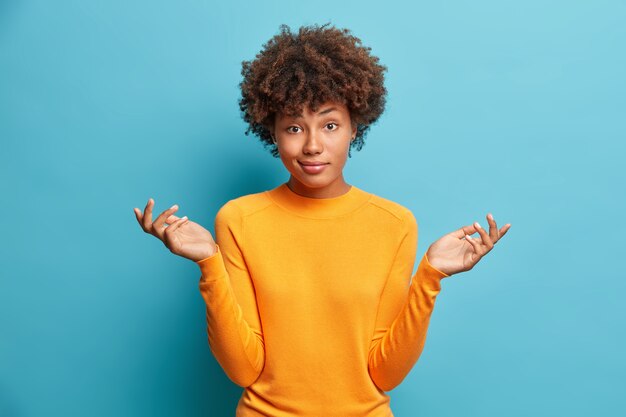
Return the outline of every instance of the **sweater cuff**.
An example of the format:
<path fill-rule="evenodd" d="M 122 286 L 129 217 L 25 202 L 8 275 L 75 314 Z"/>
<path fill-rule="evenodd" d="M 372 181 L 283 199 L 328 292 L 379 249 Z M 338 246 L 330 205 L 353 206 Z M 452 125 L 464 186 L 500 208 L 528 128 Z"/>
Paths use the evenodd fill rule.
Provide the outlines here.
<path fill-rule="evenodd" d="M 200 283 L 212 281 L 222 278 L 227 277 L 227 271 L 225 267 L 222 255 L 220 248 L 218 244 L 216 244 L 216 252 L 212 255 L 196 262 L 200 269 L 201 273 Z"/>
<path fill-rule="evenodd" d="M 426 281 L 435 285 L 435 288 L 440 288 L 440 283 L 441 279 L 450 276 L 436 268 L 430 263 L 426 254 L 425 253 L 418 267 L 419 271 L 421 268 L 421 274 L 422 279 Z"/>

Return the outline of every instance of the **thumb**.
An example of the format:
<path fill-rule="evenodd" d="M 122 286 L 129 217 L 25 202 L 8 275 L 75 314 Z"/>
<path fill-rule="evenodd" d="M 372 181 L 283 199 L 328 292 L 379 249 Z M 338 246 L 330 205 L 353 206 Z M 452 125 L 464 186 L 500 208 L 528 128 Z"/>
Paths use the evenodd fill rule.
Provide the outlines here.
<path fill-rule="evenodd" d="M 176 221 L 180 219 L 180 217 L 178 217 L 173 214 L 166 218 L 165 223 L 170 224 L 171 224 Z"/>
<path fill-rule="evenodd" d="M 478 232 L 473 224 L 471 225 L 467 225 L 460 228 L 452 232 L 451 234 L 455 237 L 459 239 L 463 239 L 464 238 L 466 234 L 471 236 L 472 234 Z"/>

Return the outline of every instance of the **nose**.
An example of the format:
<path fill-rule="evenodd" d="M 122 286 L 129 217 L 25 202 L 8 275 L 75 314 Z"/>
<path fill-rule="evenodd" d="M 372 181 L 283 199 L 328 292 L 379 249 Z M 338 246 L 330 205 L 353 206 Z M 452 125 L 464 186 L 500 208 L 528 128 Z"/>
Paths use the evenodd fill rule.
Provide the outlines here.
<path fill-rule="evenodd" d="M 308 154 L 320 154 L 323 150 L 323 144 L 319 133 L 314 131 L 310 131 L 307 135 L 305 142 L 303 146 L 303 153 Z"/>

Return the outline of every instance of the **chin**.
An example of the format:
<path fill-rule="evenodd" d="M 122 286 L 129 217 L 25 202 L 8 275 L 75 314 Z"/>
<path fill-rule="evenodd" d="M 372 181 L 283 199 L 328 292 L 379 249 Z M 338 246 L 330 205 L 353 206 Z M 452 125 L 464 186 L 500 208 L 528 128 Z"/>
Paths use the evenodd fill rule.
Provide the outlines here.
<path fill-rule="evenodd" d="M 312 178 L 302 178 L 298 176 L 294 176 L 296 180 L 306 187 L 310 189 L 321 189 L 330 186 L 334 182 L 336 178 L 331 178 L 328 176 L 323 177 L 319 176 L 315 176 Z"/>
<path fill-rule="evenodd" d="M 305 186 L 311 188 L 320 188 L 325 186 L 329 184 L 329 182 L 321 178 L 316 178 L 312 179 L 302 178 L 298 176 L 294 176 L 296 180 Z"/>

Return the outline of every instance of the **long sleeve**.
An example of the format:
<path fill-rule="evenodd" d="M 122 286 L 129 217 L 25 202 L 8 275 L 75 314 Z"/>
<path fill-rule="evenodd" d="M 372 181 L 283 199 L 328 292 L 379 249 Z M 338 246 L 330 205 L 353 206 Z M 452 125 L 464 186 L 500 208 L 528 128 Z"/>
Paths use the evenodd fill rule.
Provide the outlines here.
<path fill-rule="evenodd" d="M 264 366 L 265 358 L 264 340 L 257 305 L 254 287 L 241 249 L 243 241 L 242 217 L 238 207 L 233 202 L 227 202 L 218 212 L 215 219 L 215 238 L 218 251 L 211 256 L 196 262 L 201 270 L 199 288 L 206 305 L 206 313 L 208 340 L 211 351 L 229 378 L 236 384 L 243 387 L 251 385 L 259 376 Z"/>
<path fill-rule="evenodd" d="M 410 281 L 416 255 L 418 229 L 416 220 L 410 210 L 405 218 L 406 231 L 390 270 L 379 304 L 374 333 L 370 346 L 368 361 L 368 369 L 373 382 L 384 391 L 390 391 L 402 382 L 420 356 L 425 343 L 429 323 L 436 297 L 441 289 L 440 280 L 448 275 L 434 268 L 428 261 L 426 253 L 422 259 L 415 274 Z"/>

